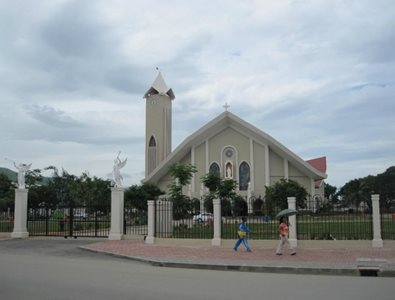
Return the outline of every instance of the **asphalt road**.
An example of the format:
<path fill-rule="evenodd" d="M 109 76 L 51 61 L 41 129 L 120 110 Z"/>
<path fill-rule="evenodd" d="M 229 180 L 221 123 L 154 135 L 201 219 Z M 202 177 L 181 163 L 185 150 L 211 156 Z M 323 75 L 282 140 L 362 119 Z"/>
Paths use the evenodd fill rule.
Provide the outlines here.
<path fill-rule="evenodd" d="M 108 300 L 127 299 L 192 299 L 285 299 L 301 299 L 305 300 L 342 299 L 394 299 L 395 287 L 393 278 L 367 277 L 317 276 L 283 274 L 274 274 L 182 269 L 157 267 L 129 260 L 81 250 L 78 246 L 93 242 L 88 240 L 43 240 L 30 239 L 26 240 L 10 240 L 0 241 L 0 300 L 37 299 L 43 300 L 74 299 L 104 299 Z"/>

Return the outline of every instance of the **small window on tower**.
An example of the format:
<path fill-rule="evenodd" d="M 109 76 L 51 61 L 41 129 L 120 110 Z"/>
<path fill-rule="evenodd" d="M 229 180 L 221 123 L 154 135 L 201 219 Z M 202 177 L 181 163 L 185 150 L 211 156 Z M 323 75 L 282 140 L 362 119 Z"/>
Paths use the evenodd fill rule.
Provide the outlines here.
<path fill-rule="evenodd" d="M 152 135 L 149 142 L 149 147 L 156 147 L 156 144 L 155 139 Z"/>

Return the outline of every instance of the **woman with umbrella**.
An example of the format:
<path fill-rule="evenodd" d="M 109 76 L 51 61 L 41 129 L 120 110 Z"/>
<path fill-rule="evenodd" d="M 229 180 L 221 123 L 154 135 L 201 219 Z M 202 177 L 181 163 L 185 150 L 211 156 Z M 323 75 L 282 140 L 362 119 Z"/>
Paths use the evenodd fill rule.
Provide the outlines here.
<path fill-rule="evenodd" d="M 289 242 L 288 237 L 289 233 L 288 220 L 287 216 L 291 215 L 296 214 L 296 211 L 292 212 L 289 210 L 285 211 L 281 212 L 276 216 L 280 218 L 279 232 L 280 238 L 280 240 L 276 251 L 276 255 L 282 255 L 282 251 L 285 244 L 288 244 L 289 249 L 291 253 L 290 254 L 295 256 L 296 252 Z"/>

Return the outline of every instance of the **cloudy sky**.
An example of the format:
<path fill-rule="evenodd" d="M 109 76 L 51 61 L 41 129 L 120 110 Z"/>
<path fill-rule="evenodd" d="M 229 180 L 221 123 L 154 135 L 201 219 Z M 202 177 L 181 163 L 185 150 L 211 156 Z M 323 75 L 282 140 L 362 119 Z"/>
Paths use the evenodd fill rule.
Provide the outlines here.
<path fill-rule="evenodd" d="M 128 163 L 123 170 L 124 185 L 137 184 L 144 176 L 145 93 L 157 75 L 156 66 L 160 68 L 166 82 L 176 95 L 173 105 L 173 149 L 190 134 L 224 111 L 223 105 L 228 102 L 230 111 L 269 134 L 305 160 L 326 155 L 328 167 L 328 183 L 340 187 L 352 179 L 381 173 L 395 162 L 395 2 L 391 0 L 321 0 L 308 1 L 254 0 L 224 0 L 176 1 L 132 0 L 90 1 L 50 0 L 44 1 L 0 0 L 0 148 L 1 166 L 13 169 L 6 157 L 17 162 L 32 163 L 32 169 L 54 165 L 78 176 L 86 170 L 90 175 L 104 178 L 111 172 L 114 158 L 120 150 L 122 158 L 128 157 Z"/>

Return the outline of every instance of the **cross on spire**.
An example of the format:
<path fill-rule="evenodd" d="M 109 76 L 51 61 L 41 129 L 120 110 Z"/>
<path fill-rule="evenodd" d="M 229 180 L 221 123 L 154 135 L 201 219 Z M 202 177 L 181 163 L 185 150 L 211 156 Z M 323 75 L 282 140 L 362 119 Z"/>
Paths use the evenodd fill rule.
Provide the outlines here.
<path fill-rule="evenodd" d="M 226 104 L 228 103 L 226 101 L 224 106 L 223 106 L 225 109 L 226 112 L 230 106 L 231 105 Z"/>

